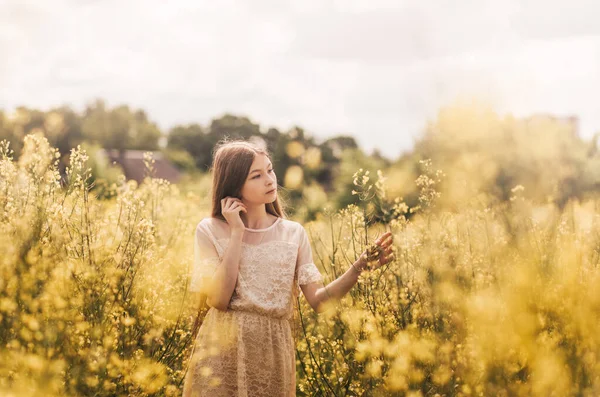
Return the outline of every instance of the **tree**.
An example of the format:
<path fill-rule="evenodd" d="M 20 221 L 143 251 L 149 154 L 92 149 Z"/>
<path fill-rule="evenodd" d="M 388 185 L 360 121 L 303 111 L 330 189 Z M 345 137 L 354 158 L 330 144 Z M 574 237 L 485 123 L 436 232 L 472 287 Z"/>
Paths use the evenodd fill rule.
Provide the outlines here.
<path fill-rule="evenodd" d="M 197 168 L 206 171 L 210 167 L 212 160 L 212 151 L 215 143 L 213 139 L 205 134 L 203 128 L 198 124 L 192 124 L 185 126 L 177 126 L 169 131 L 167 149 L 178 149 L 187 151 L 192 157 Z"/>
<path fill-rule="evenodd" d="M 139 110 L 132 112 L 128 106 L 124 105 L 119 106 L 113 109 L 108 109 L 103 100 L 97 100 L 87 107 L 84 113 L 82 124 L 82 128 L 84 137 L 92 142 L 98 143 L 107 149 L 111 149 L 124 150 L 128 149 L 147 150 L 157 150 L 159 147 L 158 142 L 162 134 L 156 124 L 149 121 L 144 111 Z"/>
<path fill-rule="evenodd" d="M 228 137 L 234 139 L 247 139 L 255 135 L 260 135 L 260 128 L 258 124 L 253 123 L 246 117 L 241 117 L 230 114 L 226 114 L 218 118 L 212 120 L 208 134 L 213 139 L 219 140 L 225 137 Z"/>

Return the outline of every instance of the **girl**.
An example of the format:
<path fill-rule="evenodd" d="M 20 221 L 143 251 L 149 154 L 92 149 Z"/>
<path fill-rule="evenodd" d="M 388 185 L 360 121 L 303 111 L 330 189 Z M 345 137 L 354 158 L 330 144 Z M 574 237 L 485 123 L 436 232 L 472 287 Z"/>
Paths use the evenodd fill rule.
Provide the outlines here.
<path fill-rule="evenodd" d="M 213 173 L 212 216 L 201 220 L 195 231 L 195 262 L 190 289 L 193 301 L 201 304 L 203 296 L 210 307 L 195 338 L 194 350 L 184 384 L 183 397 L 200 396 L 288 397 L 296 395 L 295 346 L 290 322 L 293 318 L 294 305 L 300 289 L 311 307 L 320 314 L 326 301 L 343 297 L 356 283 L 360 274 L 367 267 L 367 250 L 338 278 L 324 287 L 321 274 L 314 263 L 307 233 L 301 224 L 287 219 L 277 196 L 277 180 L 269 154 L 263 149 L 245 141 L 225 141 L 216 145 L 212 167 Z M 392 260 L 392 235 L 388 232 L 375 241 L 379 253 L 376 268 Z"/>

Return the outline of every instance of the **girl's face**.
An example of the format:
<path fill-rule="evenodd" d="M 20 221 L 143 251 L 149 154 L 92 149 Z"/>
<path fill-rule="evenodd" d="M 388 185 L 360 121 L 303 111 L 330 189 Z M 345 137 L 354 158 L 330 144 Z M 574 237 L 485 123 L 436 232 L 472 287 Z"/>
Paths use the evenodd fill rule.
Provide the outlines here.
<path fill-rule="evenodd" d="M 261 204 L 270 203 L 276 200 L 277 192 L 277 179 L 271 162 L 267 156 L 263 154 L 257 154 L 254 159 L 250 171 L 242 188 L 241 194 L 243 202 Z"/>

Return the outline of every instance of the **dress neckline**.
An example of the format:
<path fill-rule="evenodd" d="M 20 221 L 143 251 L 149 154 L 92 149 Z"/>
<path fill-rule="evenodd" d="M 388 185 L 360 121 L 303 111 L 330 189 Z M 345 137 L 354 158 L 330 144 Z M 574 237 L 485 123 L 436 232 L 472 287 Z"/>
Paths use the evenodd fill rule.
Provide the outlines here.
<path fill-rule="evenodd" d="M 275 221 L 269 226 L 265 228 L 257 229 L 246 227 L 245 228 L 246 231 L 254 232 L 258 232 L 267 231 L 271 229 L 277 225 L 280 221 L 282 219 L 281 217 L 277 217 Z M 226 224 L 228 224 L 227 222 L 218 218 L 214 218 Z"/>
<path fill-rule="evenodd" d="M 269 230 L 275 226 L 281 219 L 280 217 L 277 217 L 275 221 L 269 226 L 265 228 L 260 229 L 256 229 L 245 227 L 245 230 L 255 232 L 265 231 Z"/>

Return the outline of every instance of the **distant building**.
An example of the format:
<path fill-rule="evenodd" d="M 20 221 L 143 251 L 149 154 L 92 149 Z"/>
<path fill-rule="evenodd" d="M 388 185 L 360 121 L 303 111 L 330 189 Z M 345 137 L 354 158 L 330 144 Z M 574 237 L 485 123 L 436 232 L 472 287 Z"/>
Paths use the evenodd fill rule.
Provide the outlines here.
<path fill-rule="evenodd" d="M 98 156 L 105 156 L 107 160 L 110 164 L 117 163 L 122 169 L 127 180 L 133 179 L 140 183 L 142 182 L 145 176 L 145 167 L 143 154 L 147 151 L 141 150 L 129 150 L 119 151 L 115 149 L 100 149 L 97 153 Z M 164 179 L 172 183 L 177 183 L 181 177 L 181 172 L 167 159 L 159 152 L 153 152 L 154 166 L 154 173 L 153 177 Z"/>

